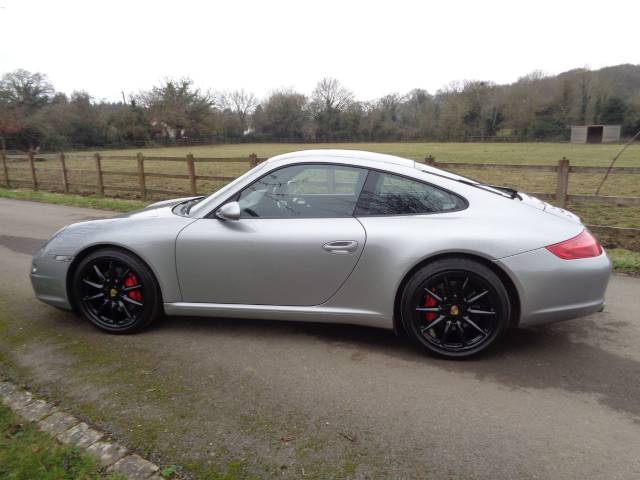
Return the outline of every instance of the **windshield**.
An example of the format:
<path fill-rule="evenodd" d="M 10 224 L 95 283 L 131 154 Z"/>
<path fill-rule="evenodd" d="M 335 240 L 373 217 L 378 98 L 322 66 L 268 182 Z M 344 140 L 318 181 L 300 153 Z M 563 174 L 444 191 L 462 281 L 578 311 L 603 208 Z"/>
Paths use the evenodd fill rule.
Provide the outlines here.
<path fill-rule="evenodd" d="M 188 216 L 197 216 L 201 208 L 206 210 L 207 206 L 208 200 L 215 197 L 223 196 L 236 185 L 244 180 L 248 176 L 253 174 L 265 168 L 268 163 L 267 161 L 260 163 L 254 168 L 249 170 L 243 174 L 213 193 L 206 197 L 201 198 L 196 204 L 192 205 L 188 212 Z"/>

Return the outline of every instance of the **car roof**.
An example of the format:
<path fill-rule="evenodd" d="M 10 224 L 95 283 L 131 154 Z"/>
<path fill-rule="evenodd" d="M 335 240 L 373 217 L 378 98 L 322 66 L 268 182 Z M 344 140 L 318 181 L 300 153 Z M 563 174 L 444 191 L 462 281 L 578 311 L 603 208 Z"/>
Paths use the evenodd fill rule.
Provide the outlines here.
<path fill-rule="evenodd" d="M 317 149 L 313 150 L 306 150 L 287 153 L 268 158 L 267 162 L 287 161 L 294 164 L 295 161 L 306 162 L 313 159 L 317 159 L 321 158 L 326 161 L 333 161 L 340 162 L 346 159 L 363 161 L 375 164 L 381 162 L 409 168 L 415 168 L 415 161 L 391 155 L 364 151 L 343 149 Z"/>
<path fill-rule="evenodd" d="M 272 157 L 263 163 L 271 164 L 272 163 L 291 164 L 318 161 L 336 163 L 342 163 L 346 161 L 354 161 L 359 165 L 368 168 L 374 168 L 385 169 L 381 164 L 385 164 L 390 167 L 397 167 L 387 169 L 394 173 L 403 173 L 414 177 L 419 172 L 425 172 L 447 177 L 451 180 L 461 179 L 468 180 L 467 178 L 454 173 L 442 170 L 435 167 L 408 159 L 392 155 L 358 150 L 338 149 L 316 149 L 314 150 L 306 150 L 287 153 Z"/>

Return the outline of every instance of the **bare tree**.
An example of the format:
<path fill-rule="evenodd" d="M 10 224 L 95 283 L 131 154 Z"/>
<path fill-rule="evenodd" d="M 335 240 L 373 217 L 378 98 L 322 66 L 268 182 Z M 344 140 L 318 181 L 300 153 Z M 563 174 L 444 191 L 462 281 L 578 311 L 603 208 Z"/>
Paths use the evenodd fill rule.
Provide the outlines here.
<path fill-rule="evenodd" d="M 218 106 L 223 110 L 228 109 L 237 114 L 244 128 L 248 127 L 248 118 L 258 104 L 257 99 L 253 93 L 240 89 L 241 90 L 228 91 L 218 95 Z"/>
<path fill-rule="evenodd" d="M 317 112 L 341 112 L 348 108 L 354 101 L 354 94 L 349 90 L 343 87 L 337 79 L 333 78 L 325 77 L 317 84 L 312 94 L 312 107 Z"/>
<path fill-rule="evenodd" d="M 355 104 L 353 93 L 341 85 L 337 79 L 331 78 L 323 78 L 316 86 L 312 94 L 312 100 L 310 106 L 310 110 L 316 125 L 316 135 L 320 141 L 326 141 L 340 139 L 347 139 L 353 136 L 354 132 L 350 125 L 350 115 L 347 115 L 347 111 Z"/>

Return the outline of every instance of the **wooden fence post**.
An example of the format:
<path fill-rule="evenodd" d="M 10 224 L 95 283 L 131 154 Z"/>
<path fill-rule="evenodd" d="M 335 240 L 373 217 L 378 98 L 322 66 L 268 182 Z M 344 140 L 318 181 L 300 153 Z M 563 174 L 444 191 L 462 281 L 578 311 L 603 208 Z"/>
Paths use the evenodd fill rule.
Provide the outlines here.
<path fill-rule="evenodd" d="M 99 153 L 95 153 L 95 161 L 97 177 L 97 187 L 99 196 L 104 196 L 104 192 L 103 175 L 101 167 L 101 157 Z"/>
<path fill-rule="evenodd" d="M 426 165 L 433 166 L 435 165 L 435 156 L 434 158 L 431 154 L 426 157 L 425 156 L 424 162 Z"/>
<path fill-rule="evenodd" d="M 34 154 L 32 151 L 28 151 L 28 159 L 31 172 L 33 189 L 36 191 L 38 190 L 38 183 L 37 179 L 35 166 L 34 161 Z"/>
<path fill-rule="evenodd" d="M 567 202 L 568 188 L 569 174 L 570 164 L 567 158 L 563 157 L 562 159 L 558 161 L 557 184 L 555 199 L 557 205 L 561 207 L 565 207 Z"/>
<path fill-rule="evenodd" d="M 62 151 L 59 155 L 59 158 L 61 166 L 61 173 L 63 188 L 64 193 L 68 193 L 69 191 L 67 172 L 66 166 L 65 155 Z"/>
<path fill-rule="evenodd" d="M 257 166 L 258 163 L 257 156 L 255 153 L 251 153 L 249 156 L 249 165 L 250 169 L 251 169 Z"/>
<path fill-rule="evenodd" d="M 0 155 L 0 156 L 2 160 L 3 168 L 4 172 L 5 182 L 7 188 L 11 188 L 10 184 L 8 168 L 6 158 L 5 152 L 1 150 Z"/>
<path fill-rule="evenodd" d="M 189 178 L 190 184 L 190 190 L 192 195 L 197 195 L 197 187 L 195 169 L 195 165 L 194 158 L 193 154 L 189 153 L 186 158 Z"/>
<path fill-rule="evenodd" d="M 138 177 L 140 192 L 143 199 L 146 199 L 146 185 L 144 167 L 144 158 L 142 153 L 138 153 L 136 158 L 137 158 Z"/>

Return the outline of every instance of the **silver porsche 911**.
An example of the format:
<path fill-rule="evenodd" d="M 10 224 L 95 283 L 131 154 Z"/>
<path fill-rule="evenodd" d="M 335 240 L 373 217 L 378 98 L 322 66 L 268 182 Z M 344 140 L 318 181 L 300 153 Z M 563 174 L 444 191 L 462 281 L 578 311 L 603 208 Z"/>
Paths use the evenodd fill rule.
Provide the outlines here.
<path fill-rule="evenodd" d="M 346 323 L 403 331 L 420 346 L 445 357 L 466 357 L 482 351 L 496 342 L 509 327 L 537 325 L 586 315 L 601 309 L 612 266 L 601 246 L 574 214 L 509 188 L 482 184 L 442 170 L 397 157 L 357 151 L 321 150 L 285 154 L 269 159 L 210 196 L 159 202 L 133 214 L 73 224 L 57 232 L 33 259 L 31 277 L 37 298 L 54 306 L 74 310 L 101 329 L 117 334 L 138 331 L 163 314 Z"/>

